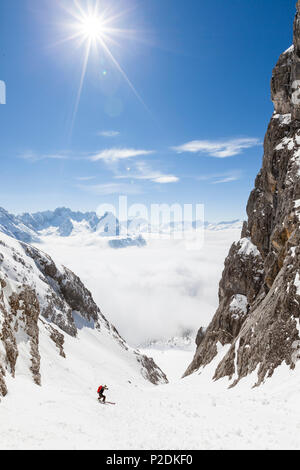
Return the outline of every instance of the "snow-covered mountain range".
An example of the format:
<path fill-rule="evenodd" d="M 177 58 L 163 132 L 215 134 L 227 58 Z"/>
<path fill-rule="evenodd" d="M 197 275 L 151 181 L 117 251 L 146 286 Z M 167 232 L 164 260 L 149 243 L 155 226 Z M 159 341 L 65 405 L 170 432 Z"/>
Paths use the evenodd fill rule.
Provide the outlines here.
<path fill-rule="evenodd" d="M 0 207 L 0 231 L 21 241 L 28 243 L 37 242 L 43 237 L 51 235 L 66 237 L 79 233 L 86 234 L 91 233 L 107 238 L 109 246 L 113 248 L 122 248 L 132 246 L 145 246 L 147 237 L 150 233 L 163 234 L 172 233 L 182 231 L 184 226 L 185 230 L 196 231 L 201 225 L 207 230 L 213 231 L 240 228 L 243 223 L 239 220 L 235 220 L 226 222 L 214 223 L 195 221 L 191 223 L 177 222 L 163 223 L 155 227 L 151 226 L 147 220 L 138 217 L 125 221 L 119 221 L 114 214 L 107 212 L 100 218 L 95 212 L 75 212 L 67 208 L 58 208 L 53 211 L 48 211 L 33 213 L 25 213 L 21 215 L 13 215 L 9 213 L 4 209 Z"/>
<path fill-rule="evenodd" d="M 26 242 L 31 242 L 38 241 L 38 236 L 36 231 L 23 223 L 20 218 L 9 213 L 4 209 L 0 207 L 0 231 L 7 235 L 19 240 Z"/>

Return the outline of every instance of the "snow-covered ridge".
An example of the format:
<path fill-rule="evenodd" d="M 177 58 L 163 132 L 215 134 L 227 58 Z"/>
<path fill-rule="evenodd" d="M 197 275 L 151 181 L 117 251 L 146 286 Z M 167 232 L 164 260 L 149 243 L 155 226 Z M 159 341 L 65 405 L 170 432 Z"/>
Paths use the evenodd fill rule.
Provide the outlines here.
<path fill-rule="evenodd" d="M 0 231 L 12 237 L 20 240 L 26 242 L 30 242 L 37 241 L 38 237 L 35 231 L 22 222 L 18 217 L 8 213 L 6 210 L 0 207 Z"/>
<path fill-rule="evenodd" d="M 157 226 L 152 226 L 150 222 L 138 216 L 128 220 L 120 221 L 114 214 L 107 212 L 101 218 L 94 212 L 74 212 L 67 208 L 59 208 L 53 211 L 45 211 L 32 214 L 28 213 L 20 215 L 13 215 L 0 208 L 0 231 L 21 241 L 28 243 L 37 242 L 45 237 L 54 236 L 66 237 L 73 236 L 94 234 L 107 240 L 107 244 L 112 248 L 122 248 L 132 246 L 136 246 L 141 247 L 146 245 L 147 236 L 154 234 L 158 234 L 165 235 L 185 231 L 189 231 L 193 232 L 202 228 L 212 231 L 239 229 L 243 226 L 241 220 L 224 221 L 217 223 L 213 223 L 200 221 L 186 222 L 182 221 L 165 223 L 164 222 Z"/>
<path fill-rule="evenodd" d="M 234 312 L 234 315 L 246 315 L 247 311 L 248 303 L 247 297 L 244 295 L 237 294 L 233 296 L 229 307 L 232 312 Z"/>
<path fill-rule="evenodd" d="M 108 358 L 107 368 L 117 364 L 128 371 L 128 378 L 139 379 L 141 376 L 153 383 L 166 383 L 166 377 L 153 361 L 127 345 L 113 325 L 109 323 L 93 300 L 92 295 L 73 272 L 62 266 L 55 264 L 51 258 L 40 250 L 0 233 L 0 395 L 6 395 L 7 391 L 6 379 L 20 374 L 31 377 L 38 386 L 44 382 L 41 370 L 42 350 L 54 349 L 57 353 L 57 367 L 60 363 L 59 358 L 65 358 L 64 344 L 67 337 L 76 343 L 80 339 L 83 330 L 89 336 L 100 356 Z M 43 344 L 39 344 L 42 336 Z"/>
<path fill-rule="evenodd" d="M 238 243 L 239 248 L 240 246 L 238 253 L 241 255 L 249 256 L 251 255 L 255 257 L 261 257 L 260 253 L 257 247 L 253 244 L 249 238 L 242 238 Z"/>
<path fill-rule="evenodd" d="M 291 113 L 285 114 L 276 114 L 274 111 L 273 119 L 279 119 L 280 125 L 285 126 L 291 124 Z"/>

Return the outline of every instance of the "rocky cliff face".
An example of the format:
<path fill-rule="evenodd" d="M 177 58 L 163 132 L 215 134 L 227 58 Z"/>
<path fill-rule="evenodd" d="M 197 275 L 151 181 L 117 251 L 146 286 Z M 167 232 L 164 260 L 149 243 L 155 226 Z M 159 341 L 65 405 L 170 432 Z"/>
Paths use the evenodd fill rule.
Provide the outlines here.
<path fill-rule="evenodd" d="M 19 361 L 22 375 L 29 373 L 36 384 L 41 385 L 43 378 L 41 372 L 40 332 L 47 338 L 48 343 L 54 343 L 58 355 L 65 358 L 64 344 L 66 335 L 76 338 L 80 329 L 87 328 L 95 330 L 99 335 L 99 347 L 104 340 L 108 349 L 112 348 L 120 356 L 121 360 L 133 363 L 139 374 L 154 384 L 167 382 L 166 376 L 151 359 L 130 348 L 120 336 L 114 326 L 109 323 L 93 300 L 92 295 L 73 272 L 61 266 L 57 266 L 49 256 L 33 247 L 0 233 L 0 395 L 7 395 L 6 375 L 15 376 Z"/>
<path fill-rule="evenodd" d="M 258 376 L 255 385 L 261 384 L 266 378 L 271 376 L 277 367 L 285 363 L 293 369 L 300 355 L 300 173 L 300 1 L 298 1 L 296 18 L 294 24 L 294 45 L 281 55 L 272 75 L 271 92 L 275 110 L 268 128 L 264 143 L 264 155 L 262 168 L 256 179 L 255 187 L 250 196 L 247 208 L 248 220 L 244 225 L 240 241 L 232 246 L 225 263 L 225 267 L 219 289 L 219 307 L 205 334 L 198 335 L 198 345 L 195 356 L 185 375 L 191 374 L 200 368 L 209 364 L 216 356 L 220 346 L 228 345 L 227 352 L 220 361 L 215 371 L 215 380 L 228 376 L 232 386 L 244 377 L 256 371 Z"/>

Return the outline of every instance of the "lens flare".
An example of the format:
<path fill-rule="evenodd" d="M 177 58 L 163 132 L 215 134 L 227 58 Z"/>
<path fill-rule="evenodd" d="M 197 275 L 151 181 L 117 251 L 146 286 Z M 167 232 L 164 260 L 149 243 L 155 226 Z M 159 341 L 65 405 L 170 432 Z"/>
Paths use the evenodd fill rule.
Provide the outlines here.
<path fill-rule="evenodd" d="M 117 13 L 110 9 L 104 7 L 104 2 L 99 0 L 94 0 L 83 5 L 83 0 L 73 0 L 72 5 L 67 7 L 66 11 L 71 20 L 65 26 L 71 33 L 60 42 L 72 41 L 83 48 L 83 62 L 82 69 L 72 122 L 72 129 L 76 118 L 88 65 L 92 53 L 97 57 L 97 52 L 101 51 L 118 71 L 141 103 L 149 111 L 142 99 L 119 62 L 113 54 L 113 46 L 121 46 L 126 39 L 136 39 L 136 31 L 128 29 L 124 29 L 120 27 L 120 23 L 127 12 L 123 11 Z M 103 76 L 107 75 L 107 70 L 103 70 Z"/>

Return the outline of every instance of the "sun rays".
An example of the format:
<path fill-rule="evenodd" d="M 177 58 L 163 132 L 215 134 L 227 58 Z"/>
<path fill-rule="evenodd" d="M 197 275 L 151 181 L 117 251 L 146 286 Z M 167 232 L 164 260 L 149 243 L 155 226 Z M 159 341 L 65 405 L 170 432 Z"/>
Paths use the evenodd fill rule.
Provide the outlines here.
<path fill-rule="evenodd" d="M 84 83 L 86 76 L 88 65 L 90 59 L 97 60 L 98 54 L 100 52 L 105 55 L 121 75 L 137 98 L 147 110 L 147 107 L 123 68 L 117 59 L 113 52 L 113 47 L 122 47 L 126 39 L 135 39 L 137 35 L 137 31 L 126 29 L 122 27 L 127 11 L 115 11 L 107 7 L 103 1 L 99 0 L 88 1 L 80 0 L 73 0 L 71 6 L 65 7 L 66 12 L 70 19 L 64 26 L 66 34 L 60 43 L 65 42 L 72 42 L 82 50 L 82 66 L 80 80 L 75 102 L 71 128 L 73 129 L 82 93 Z"/>

